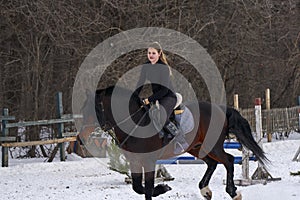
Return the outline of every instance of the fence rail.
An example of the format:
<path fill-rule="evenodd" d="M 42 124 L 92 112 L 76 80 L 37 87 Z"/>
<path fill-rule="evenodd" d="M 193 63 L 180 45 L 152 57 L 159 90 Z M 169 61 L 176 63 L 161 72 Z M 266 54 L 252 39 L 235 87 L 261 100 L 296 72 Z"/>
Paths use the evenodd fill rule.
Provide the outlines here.
<path fill-rule="evenodd" d="M 70 132 L 73 134 L 66 136 L 64 133 L 64 123 L 74 122 L 76 118 L 81 118 L 81 115 L 63 114 L 62 95 L 60 91 L 57 95 L 57 119 L 43 120 L 12 123 L 8 121 L 15 120 L 15 116 L 9 116 L 9 110 L 6 108 L 3 109 L 3 116 L 0 116 L 0 119 L 2 123 L 2 131 L 0 139 L 0 144 L 2 147 L 2 167 L 8 167 L 8 147 L 17 147 L 32 146 L 50 144 L 57 144 L 60 149 L 60 157 L 61 161 L 65 161 L 65 142 L 76 141 L 76 137 L 74 137 L 74 132 Z M 9 136 L 9 129 L 15 127 L 35 126 L 44 125 L 50 125 L 55 123 L 58 127 L 58 133 L 57 138 L 50 139 L 46 140 L 32 141 L 20 142 L 16 142 L 16 137 Z"/>
<path fill-rule="evenodd" d="M 22 147 L 26 146 L 43 145 L 48 144 L 61 143 L 73 141 L 76 141 L 76 137 L 69 137 L 67 138 L 57 138 L 49 140 L 37 141 L 20 142 L 16 142 L 4 143 L 0 145 L 3 147 Z"/>
<path fill-rule="evenodd" d="M 44 125 L 48 125 L 62 123 L 70 122 L 74 122 L 74 119 L 72 118 L 68 118 L 70 119 L 56 119 L 46 120 L 30 121 L 24 122 L 10 123 L 6 124 L 6 128 L 18 127 L 33 126 Z"/>

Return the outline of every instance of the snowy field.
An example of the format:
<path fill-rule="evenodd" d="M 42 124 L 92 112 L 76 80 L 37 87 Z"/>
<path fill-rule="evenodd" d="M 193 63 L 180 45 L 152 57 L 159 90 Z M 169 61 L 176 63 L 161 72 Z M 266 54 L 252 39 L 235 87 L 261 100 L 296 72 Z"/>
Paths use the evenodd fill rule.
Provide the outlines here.
<path fill-rule="evenodd" d="M 133 192 L 132 187 L 124 182 L 125 176 L 109 170 L 107 166 L 108 159 L 101 159 L 89 158 L 83 159 L 73 154 L 68 155 L 67 162 L 59 162 L 58 158 L 52 163 L 47 163 L 40 159 L 21 159 L 23 160 L 10 159 L 8 168 L 0 168 L 0 199 L 7 200 L 41 200 L 46 199 L 83 200 L 141 200 L 145 198 Z M 261 184 L 243 187 L 238 186 L 238 190 L 243 194 L 243 200 L 300 200 L 300 176 L 290 176 L 290 172 L 300 171 L 300 162 L 292 162 L 292 158 L 300 145 L 299 133 L 293 133 L 289 139 L 264 144 L 264 149 L 272 163 L 269 167 L 270 174 L 274 177 L 281 177 L 282 181 L 270 182 L 265 185 Z M 169 200 L 178 199 L 198 200 L 203 199 L 198 188 L 198 184 L 207 166 L 203 165 L 165 165 L 170 174 L 176 179 L 166 183 L 173 188 L 167 193 L 153 199 Z M 223 166 L 219 165 L 216 170 L 211 181 L 210 186 L 213 192 L 213 199 L 218 200 L 227 200 L 231 199 L 225 191 L 225 187 L 222 182 L 225 177 L 225 170 Z M 235 178 L 241 178 L 241 165 L 235 165 Z M 257 166 L 257 162 L 250 161 L 250 175 L 252 175 Z"/>

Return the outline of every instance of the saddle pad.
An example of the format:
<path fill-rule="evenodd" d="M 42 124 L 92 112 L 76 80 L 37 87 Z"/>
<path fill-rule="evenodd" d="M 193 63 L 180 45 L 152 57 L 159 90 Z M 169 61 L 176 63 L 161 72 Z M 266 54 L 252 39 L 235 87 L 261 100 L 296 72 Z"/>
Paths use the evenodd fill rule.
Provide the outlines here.
<path fill-rule="evenodd" d="M 188 133 L 192 131 L 194 127 L 194 120 L 191 112 L 190 109 L 185 106 L 184 107 L 184 112 L 180 114 L 175 115 L 175 119 L 177 123 L 177 124 L 181 125 L 179 127 L 182 131 L 184 134 Z"/>

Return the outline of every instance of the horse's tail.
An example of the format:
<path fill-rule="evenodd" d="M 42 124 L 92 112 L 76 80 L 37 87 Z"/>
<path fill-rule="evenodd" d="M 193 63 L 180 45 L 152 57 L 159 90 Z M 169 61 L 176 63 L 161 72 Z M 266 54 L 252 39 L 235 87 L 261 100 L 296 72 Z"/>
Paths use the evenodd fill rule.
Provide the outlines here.
<path fill-rule="evenodd" d="M 233 108 L 227 108 L 226 110 L 226 114 L 228 122 L 228 128 L 229 132 L 234 134 L 237 138 L 241 144 L 253 152 L 257 159 L 261 164 L 265 166 L 265 164 L 269 162 L 269 161 L 266 156 L 264 151 L 262 149 L 257 143 L 253 137 L 251 129 L 249 124 L 247 120 L 243 117 L 241 115 L 238 111 Z"/>

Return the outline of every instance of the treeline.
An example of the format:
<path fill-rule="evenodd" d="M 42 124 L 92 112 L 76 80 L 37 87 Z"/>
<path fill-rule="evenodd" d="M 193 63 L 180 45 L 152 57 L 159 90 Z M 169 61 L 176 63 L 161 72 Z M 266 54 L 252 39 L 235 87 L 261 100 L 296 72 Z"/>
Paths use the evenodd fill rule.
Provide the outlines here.
<path fill-rule="evenodd" d="M 211 0 L 179 1 L 175 0 L 165 1 L 148 1 L 132 0 L 128 1 L 110 0 L 56 0 L 52 1 L 44 0 L 7 0 L 0 3 L 0 79 L 0 108 L 8 107 L 13 115 L 20 119 L 39 119 L 53 117 L 55 113 L 55 95 L 56 91 L 62 91 L 66 113 L 71 113 L 72 89 L 77 71 L 87 54 L 102 41 L 120 32 L 139 27 L 163 27 L 182 32 L 199 42 L 209 53 L 218 66 L 225 84 L 228 104 L 232 104 L 233 94 L 238 93 L 240 100 L 240 106 L 244 108 L 253 106 L 253 98 L 258 97 L 263 97 L 266 88 L 271 88 L 271 106 L 276 108 L 296 105 L 296 98 L 300 93 L 300 54 L 299 50 L 300 30 L 300 0 L 264 0 L 260 1 L 252 0 L 233 0 L 227 1 Z M 112 70 L 102 84 L 109 85 L 115 80 L 126 70 L 145 59 L 143 52 L 137 51 L 124 56 L 111 65 Z M 186 62 L 174 55 L 170 55 L 172 66 L 185 75 L 192 84 L 197 84 L 196 79 L 202 79 L 190 71 Z M 195 87 L 200 98 L 205 100 L 209 98 L 204 83 Z"/>

